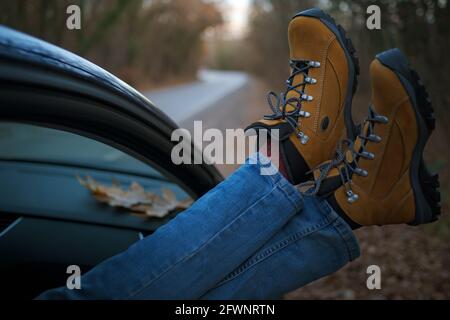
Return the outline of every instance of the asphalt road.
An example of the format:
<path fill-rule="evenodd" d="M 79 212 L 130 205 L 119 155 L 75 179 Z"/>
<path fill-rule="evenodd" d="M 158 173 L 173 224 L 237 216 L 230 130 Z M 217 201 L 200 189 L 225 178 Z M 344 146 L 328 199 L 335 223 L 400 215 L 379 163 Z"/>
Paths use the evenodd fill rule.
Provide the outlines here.
<path fill-rule="evenodd" d="M 213 128 L 220 130 L 225 137 L 226 129 L 245 128 L 249 123 L 261 117 L 266 110 L 264 91 L 260 83 L 246 73 L 237 72 L 204 70 L 199 73 L 199 80 L 195 82 L 160 90 L 144 93 L 154 104 L 178 123 L 181 128 L 188 129 L 193 137 L 194 121 L 202 121 L 202 130 Z M 237 169 L 239 165 L 216 164 L 216 166 L 223 175 L 227 176 Z M 234 146 L 233 141 L 225 140 L 224 152 L 230 151 Z"/>
<path fill-rule="evenodd" d="M 250 78 L 246 73 L 230 71 L 200 70 L 197 81 L 190 83 L 159 90 L 144 92 L 144 95 L 148 98 L 160 109 L 164 112 L 183 128 L 191 128 L 193 120 L 202 120 L 209 123 L 215 121 L 213 114 L 214 110 L 223 106 L 223 102 L 232 99 L 233 96 L 242 96 L 243 90 L 250 84 Z M 231 115 L 238 105 L 227 104 L 227 110 Z"/>

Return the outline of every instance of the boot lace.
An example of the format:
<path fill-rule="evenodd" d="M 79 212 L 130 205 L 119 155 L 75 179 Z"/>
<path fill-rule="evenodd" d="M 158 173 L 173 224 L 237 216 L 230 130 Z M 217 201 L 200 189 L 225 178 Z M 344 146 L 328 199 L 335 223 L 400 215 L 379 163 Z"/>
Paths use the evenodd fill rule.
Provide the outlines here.
<path fill-rule="evenodd" d="M 359 195 L 354 192 L 352 188 L 352 176 L 355 174 L 364 177 L 368 176 L 368 171 L 359 166 L 358 161 L 361 157 L 372 161 L 376 156 L 367 150 L 367 142 L 378 143 L 382 142 L 382 138 L 374 133 L 374 128 L 376 123 L 384 124 L 388 124 L 388 118 L 375 112 L 372 106 L 369 106 L 369 115 L 364 122 L 362 131 L 358 136 L 361 142 L 360 147 L 356 151 L 354 141 L 347 139 L 341 140 L 336 150 L 336 157 L 330 161 L 320 165 L 309 172 L 320 170 L 320 176 L 314 181 L 306 182 L 298 186 L 301 190 L 305 190 L 304 193 L 308 195 L 316 195 L 319 191 L 323 181 L 327 178 L 329 173 L 333 168 L 337 168 L 343 186 L 344 186 L 348 202 L 353 203 L 359 199 Z M 351 155 L 350 160 L 346 157 L 348 151 Z M 367 126 L 367 132 L 365 129 Z"/>
<path fill-rule="evenodd" d="M 302 101 L 312 101 L 313 97 L 305 93 L 306 84 L 316 84 L 317 80 L 308 76 L 309 68 L 320 68 L 320 62 L 307 60 L 290 60 L 290 66 L 292 70 L 290 77 L 286 81 L 286 92 L 281 92 L 279 95 L 272 91 L 267 94 L 267 101 L 269 106 L 273 113 L 270 115 L 263 116 L 265 120 L 274 120 L 283 119 L 297 131 L 297 135 L 302 144 L 306 144 L 310 138 L 300 130 L 300 125 L 298 121 L 299 117 L 307 118 L 310 117 L 310 113 L 302 110 Z M 293 85 L 294 78 L 301 73 L 303 76 L 303 81 L 295 85 Z M 288 93 L 292 91 L 297 93 L 298 97 L 287 98 Z M 288 105 L 294 109 L 287 111 Z"/>

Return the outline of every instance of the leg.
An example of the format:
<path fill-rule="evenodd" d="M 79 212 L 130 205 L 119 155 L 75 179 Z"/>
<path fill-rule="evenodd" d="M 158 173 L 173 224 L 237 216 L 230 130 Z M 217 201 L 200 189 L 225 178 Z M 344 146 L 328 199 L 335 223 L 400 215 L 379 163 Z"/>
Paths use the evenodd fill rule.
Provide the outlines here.
<path fill-rule="evenodd" d="M 82 290 L 71 290 L 60 288 L 48 291 L 37 297 L 42 299 L 197 299 L 216 284 L 227 274 L 236 268 L 246 259 L 259 249 L 285 225 L 301 208 L 303 203 L 300 193 L 278 173 L 272 176 L 264 176 L 260 174 L 261 166 L 247 163 L 234 174 L 200 199 L 189 209 L 179 215 L 152 235 L 136 243 L 124 252 L 113 257 L 102 263 L 83 276 L 81 280 Z"/>
<path fill-rule="evenodd" d="M 286 293 L 298 288 L 319 278 L 332 273 L 339 269 L 349 261 L 353 260 L 359 256 L 359 247 L 350 227 L 333 211 L 326 201 L 320 201 L 315 197 L 305 197 L 303 209 L 292 219 L 256 253 L 240 266 L 228 275 L 213 289 L 204 295 L 201 299 L 257 299 L 280 298 Z"/>

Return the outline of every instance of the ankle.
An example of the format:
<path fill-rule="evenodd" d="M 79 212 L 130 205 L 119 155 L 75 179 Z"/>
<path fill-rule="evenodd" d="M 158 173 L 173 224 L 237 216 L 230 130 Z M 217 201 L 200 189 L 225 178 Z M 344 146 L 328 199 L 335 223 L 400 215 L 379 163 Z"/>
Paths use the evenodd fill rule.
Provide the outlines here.
<path fill-rule="evenodd" d="M 282 158 L 281 154 L 280 153 L 277 160 L 278 162 L 278 170 L 281 175 L 287 180 L 291 183 L 293 184 L 292 179 L 289 178 L 289 175 L 287 171 L 286 166 Z M 270 140 L 268 140 L 267 144 L 266 144 L 259 149 L 259 153 L 260 153 L 268 158 L 272 160 L 274 160 L 270 158 L 272 157 L 271 146 Z"/>
<path fill-rule="evenodd" d="M 361 226 L 349 218 L 345 213 L 340 207 L 337 202 L 334 196 L 334 193 L 331 194 L 331 195 L 327 197 L 328 204 L 332 207 L 337 214 L 350 226 L 352 230 L 355 230 L 360 228 Z"/>

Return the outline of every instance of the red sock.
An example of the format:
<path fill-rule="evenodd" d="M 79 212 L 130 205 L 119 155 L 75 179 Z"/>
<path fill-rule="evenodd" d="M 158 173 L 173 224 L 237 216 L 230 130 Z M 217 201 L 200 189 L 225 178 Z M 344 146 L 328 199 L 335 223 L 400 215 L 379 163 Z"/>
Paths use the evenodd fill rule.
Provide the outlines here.
<path fill-rule="evenodd" d="M 278 168 L 279 172 L 289 181 L 291 182 L 287 173 L 286 167 L 283 160 L 282 161 L 281 152 L 279 155 L 278 163 L 279 163 Z M 267 147 L 265 156 L 266 155 L 269 159 L 271 156 L 271 143 L 270 139 L 268 139 L 266 147 Z M 262 153 L 264 153 L 263 151 Z"/>

